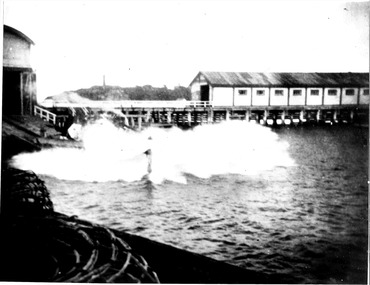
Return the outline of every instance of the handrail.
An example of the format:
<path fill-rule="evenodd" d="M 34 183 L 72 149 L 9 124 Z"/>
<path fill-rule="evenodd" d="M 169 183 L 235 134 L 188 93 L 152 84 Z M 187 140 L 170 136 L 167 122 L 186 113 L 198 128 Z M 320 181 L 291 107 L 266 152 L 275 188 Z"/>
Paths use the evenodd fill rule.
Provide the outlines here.
<path fill-rule="evenodd" d="M 57 115 L 49 111 L 37 106 L 34 106 L 34 114 L 35 116 L 39 116 L 41 119 L 45 119 L 46 121 L 51 122 L 56 125 Z"/>
<path fill-rule="evenodd" d="M 81 103 L 57 102 L 49 102 L 51 101 L 41 103 L 41 105 L 47 108 L 50 107 L 57 107 L 64 108 L 62 107 L 77 108 L 113 108 L 187 108 L 208 107 L 212 107 L 212 102 L 208 101 L 162 101 L 158 100 L 152 101 L 127 100 L 115 101 L 92 101 Z"/>

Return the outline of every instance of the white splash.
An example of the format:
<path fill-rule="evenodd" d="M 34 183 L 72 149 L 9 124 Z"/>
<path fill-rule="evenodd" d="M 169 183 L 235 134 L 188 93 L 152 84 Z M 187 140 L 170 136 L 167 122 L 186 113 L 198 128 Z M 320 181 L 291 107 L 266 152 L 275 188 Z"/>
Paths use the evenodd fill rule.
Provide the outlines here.
<path fill-rule="evenodd" d="M 83 135 L 84 149 L 59 148 L 44 150 L 33 153 L 25 153 L 15 156 L 12 160 L 13 166 L 22 169 L 29 169 L 39 174 L 51 175 L 61 179 L 71 180 L 98 181 L 123 180 L 129 182 L 142 179 L 142 177 L 148 174 L 148 158 L 145 153 L 146 150 L 151 149 L 151 171 L 148 177 L 155 183 L 159 184 L 165 180 L 169 180 L 181 183 L 186 183 L 185 172 L 203 178 L 207 178 L 213 175 L 222 174 L 232 174 L 252 175 L 280 166 L 290 166 L 295 165 L 288 153 L 288 144 L 279 140 L 279 136 L 268 128 L 256 124 L 239 121 L 225 122 L 218 124 L 199 126 L 192 130 L 184 131 L 177 128 L 166 129 L 152 128 L 145 129 L 141 132 L 129 132 L 116 128 L 108 120 L 102 120 L 83 129 Z"/>

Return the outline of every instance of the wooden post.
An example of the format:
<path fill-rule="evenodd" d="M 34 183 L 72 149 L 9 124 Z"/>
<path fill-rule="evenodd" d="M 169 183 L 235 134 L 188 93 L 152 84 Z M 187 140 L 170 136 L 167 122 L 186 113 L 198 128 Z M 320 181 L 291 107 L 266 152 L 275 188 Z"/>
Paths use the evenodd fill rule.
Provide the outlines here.
<path fill-rule="evenodd" d="M 125 111 L 125 122 L 124 123 L 129 126 L 130 126 L 129 115 L 129 111 L 127 108 Z"/>
<path fill-rule="evenodd" d="M 147 110 L 144 118 L 144 122 L 147 123 L 149 122 L 150 118 L 150 112 L 148 111 Z"/>
<path fill-rule="evenodd" d="M 303 122 L 304 121 L 304 117 L 305 115 L 304 110 L 301 110 L 300 113 L 300 121 Z"/>
<path fill-rule="evenodd" d="M 233 93 L 232 102 L 232 106 L 235 106 L 235 87 L 233 87 Z"/>
<path fill-rule="evenodd" d="M 138 118 L 138 128 L 141 129 L 142 125 L 142 118 L 141 114 Z"/>
<path fill-rule="evenodd" d="M 266 108 L 264 111 L 264 115 L 263 117 L 264 125 L 267 121 L 267 119 L 269 112 Z"/>
<path fill-rule="evenodd" d="M 321 111 L 319 108 L 316 115 L 316 119 L 318 123 L 320 121 Z"/>
<path fill-rule="evenodd" d="M 167 123 L 169 123 L 170 125 L 171 121 L 171 112 L 169 111 L 167 111 Z"/>
<path fill-rule="evenodd" d="M 161 114 L 158 110 L 155 114 L 155 122 L 158 123 L 159 123 L 161 118 L 160 119 L 161 115 Z"/>

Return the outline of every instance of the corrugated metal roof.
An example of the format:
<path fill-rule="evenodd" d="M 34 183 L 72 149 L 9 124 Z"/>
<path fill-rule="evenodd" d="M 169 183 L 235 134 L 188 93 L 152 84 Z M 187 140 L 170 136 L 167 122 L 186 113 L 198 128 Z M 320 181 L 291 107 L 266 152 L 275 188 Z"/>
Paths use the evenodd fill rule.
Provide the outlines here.
<path fill-rule="evenodd" d="M 263 73 L 241 72 L 200 72 L 197 77 L 193 80 L 192 84 L 201 73 L 204 76 L 209 84 L 213 86 L 236 86 L 240 87 L 245 86 L 283 86 L 287 87 L 310 86 L 369 86 L 369 73 Z"/>

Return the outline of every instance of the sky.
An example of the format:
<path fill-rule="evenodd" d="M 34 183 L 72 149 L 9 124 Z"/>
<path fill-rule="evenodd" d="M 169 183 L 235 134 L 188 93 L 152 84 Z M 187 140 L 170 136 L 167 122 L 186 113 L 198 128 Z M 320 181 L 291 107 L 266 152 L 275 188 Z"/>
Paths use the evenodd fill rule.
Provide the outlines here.
<path fill-rule="evenodd" d="M 107 84 L 128 87 L 146 85 L 161 87 L 188 86 L 199 71 L 281 72 L 369 72 L 369 2 L 321 1 L 296 1 L 200 0 L 173 1 L 145 0 L 65 1 L 3 0 L 3 22 L 24 33 L 35 42 L 31 52 L 32 65 L 37 74 L 38 99 L 69 91 L 103 84 L 103 75 Z"/>

